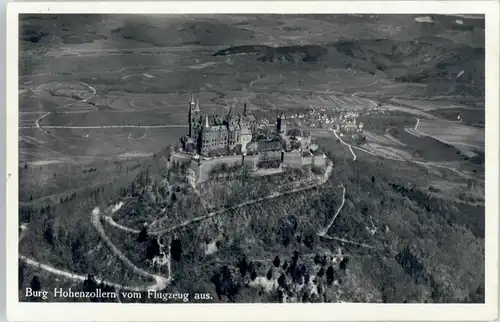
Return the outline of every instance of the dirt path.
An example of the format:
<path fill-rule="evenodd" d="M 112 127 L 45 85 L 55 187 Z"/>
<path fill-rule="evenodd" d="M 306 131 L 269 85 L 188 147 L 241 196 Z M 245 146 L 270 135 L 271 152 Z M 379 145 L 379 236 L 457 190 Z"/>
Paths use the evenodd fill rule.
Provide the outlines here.
<path fill-rule="evenodd" d="M 28 265 L 68 279 L 81 282 L 85 281 L 88 277 L 83 275 L 77 274 L 62 270 L 56 268 L 50 265 L 44 264 L 34 260 L 22 255 L 19 255 L 19 259 Z M 148 290 L 154 288 L 154 285 L 152 286 L 135 287 L 121 284 L 112 282 L 102 279 L 97 279 L 96 277 L 96 282 L 105 284 L 113 287 L 117 289 L 121 289 L 131 291 L 137 291 L 139 292 Z"/>
<path fill-rule="evenodd" d="M 84 275 L 74 273 L 58 269 L 51 265 L 43 264 L 39 262 L 29 258 L 23 255 L 19 255 L 19 259 L 25 263 L 36 268 L 41 269 L 53 274 L 76 281 L 85 281 L 88 277 Z M 131 291 L 146 291 L 152 289 L 156 289 L 156 290 L 164 288 L 163 283 L 165 278 L 154 275 L 155 279 L 155 284 L 139 287 L 135 287 L 117 283 L 112 282 L 102 279 L 96 278 L 96 282 L 106 284 L 112 286 L 118 290 L 121 289 Z M 19 240 L 22 240 L 25 235 L 26 226 L 20 226 L 23 228 Z M 118 250 L 118 253 L 114 252 L 119 258 L 123 260 L 124 255 L 122 255 Z M 106 243 L 111 243 L 110 239 L 105 236 L 103 238 Z M 137 269 L 136 272 L 137 274 L 137 270 L 142 271 L 142 270 L 136 267 L 127 259 L 130 268 L 130 264 Z M 97 211 L 93 211 L 93 216 L 97 215 Z M 150 277 L 151 274 L 144 272 L 149 275 L 145 277 Z M 168 265 L 169 272 L 170 274 L 170 265 Z M 140 274 L 141 276 L 145 276 L 145 274 Z"/>
<path fill-rule="evenodd" d="M 333 132 L 336 138 L 344 145 L 348 146 L 349 149 L 353 157 L 353 161 L 356 161 L 357 157 L 353 150 L 352 146 L 349 144 L 343 141 L 338 135 L 336 131 L 337 130 L 333 130 Z"/>
<path fill-rule="evenodd" d="M 148 234 L 156 235 L 160 235 L 171 232 L 195 223 L 203 221 L 222 214 L 228 211 L 235 210 L 267 200 L 271 200 L 283 196 L 311 189 L 322 185 L 327 182 L 327 181 L 330 176 L 333 169 L 333 165 L 330 161 L 324 175 L 319 182 L 303 187 L 295 188 L 284 192 L 276 193 L 276 192 L 264 197 L 258 198 L 243 202 L 234 207 L 226 208 L 211 212 L 205 215 L 193 218 L 171 227 L 150 232 Z M 115 222 L 113 218 L 109 216 L 103 215 L 102 218 L 111 225 L 117 228 L 130 233 L 139 234 L 141 230 L 126 227 Z"/>
<path fill-rule="evenodd" d="M 94 226 L 101 236 L 102 239 L 112 252 L 116 256 L 130 269 L 135 273 L 141 276 L 154 280 L 154 284 L 140 287 L 134 287 L 102 280 L 95 279 L 98 282 L 102 282 L 112 286 L 117 289 L 121 289 L 133 291 L 144 291 L 153 289 L 156 290 L 163 290 L 171 281 L 171 275 L 170 258 L 167 259 L 167 265 L 169 276 L 165 277 L 150 273 L 134 265 L 113 243 L 106 234 L 100 222 L 100 211 L 97 206 L 92 212 L 91 221 Z M 57 275 L 65 277 L 74 280 L 83 281 L 87 279 L 86 276 L 65 271 L 56 268 L 50 265 L 40 263 L 21 254 L 19 258 L 27 264 Z M 20 238 L 24 237 L 23 233 Z"/>
<path fill-rule="evenodd" d="M 344 207 L 346 198 L 345 197 L 346 189 L 345 187 L 342 183 L 340 186 L 341 188 L 342 186 L 343 190 L 342 202 L 331 221 L 326 227 L 320 230 L 317 234 L 318 237 L 323 238 L 329 240 L 337 241 L 343 243 L 350 244 L 366 248 L 373 249 L 384 250 L 368 244 L 354 241 L 343 238 L 328 235 L 327 232 L 333 225 L 337 217 L 340 213 L 343 208 Z"/>
<path fill-rule="evenodd" d="M 144 277 L 153 279 L 155 284 L 141 287 L 132 287 L 125 285 L 102 280 L 96 280 L 99 282 L 103 282 L 116 288 L 121 289 L 135 291 L 143 291 L 152 289 L 161 290 L 165 288 L 172 280 L 170 262 L 169 258 L 167 264 L 169 273 L 168 277 L 152 274 L 134 265 L 113 243 L 107 235 L 99 219 L 102 218 L 115 227 L 129 233 L 138 234 L 140 231 L 120 225 L 113 220 L 111 216 L 101 215 L 100 209 L 96 207 L 92 212 L 91 219 L 92 223 L 101 236 L 102 240 L 119 259 L 129 268 L 135 273 Z M 322 179 L 316 184 L 305 187 L 293 189 L 289 191 L 281 193 L 274 193 L 269 196 L 242 203 L 235 207 L 227 209 L 222 209 L 218 211 L 186 221 L 173 227 L 152 232 L 153 235 L 158 235 L 175 230 L 193 223 L 199 222 L 223 213 L 229 210 L 236 209 L 265 200 L 276 198 L 284 195 L 306 190 L 326 183 L 333 169 L 333 165 L 330 161 Z M 73 273 L 61 270 L 49 265 L 43 264 L 20 254 L 19 258 L 24 262 L 30 265 L 54 274 L 74 280 L 82 281 L 86 280 L 86 276 Z"/>
<path fill-rule="evenodd" d="M 88 97 L 75 102 L 70 103 L 57 107 L 59 108 L 63 107 L 67 107 L 78 103 L 83 103 L 92 98 L 96 95 L 97 92 L 95 88 L 86 83 L 82 82 L 77 82 L 80 84 L 85 86 L 92 91 L 92 95 Z M 47 112 L 35 120 L 35 127 L 37 128 L 46 134 L 53 136 L 52 134 L 44 130 L 40 125 L 40 121 L 51 114 L 51 112 Z M 92 106 L 94 109 L 98 110 L 98 108 L 94 106 Z M 46 127 L 45 127 L 43 128 L 48 128 Z"/>
<path fill-rule="evenodd" d="M 156 283 L 149 288 L 160 290 L 164 289 L 170 282 L 171 278 L 171 275 L 169 271 L 169 277 L 166 278 L 162 276 L 158 275 L 152 274 L 144 270 L 139 268 L 132 263 L 113 243 L 109 238 L 105 232 L 100 221 L 100 210 L 96 207 L 92 212 L 92 223 L 101 236 L 103 240 L 113 253 L 128 267 L 135 273 L 139 275 L 144 277 L 153 279 Z"/>
<path fill-rule="evenodd" d="M 342 184 L 339 186 L 343 188 L 342 202 L 338 209 L 337 210 L 334 216 L 328 225 L 317 234 L 318 236 L 323 237 L 325 236 L 327 232 L 333 225 L 337 217 L 341 211 L 345 203 L 345 197 L 346 189 L 344 185 Z"/>
<path fill-rule="evenodd" d="M 80 81 L 78 83 L 85 86 L 92 91 L 92 95 L 78 102 L 86 102 L 90 99 L 94 97 L 96 95 L 97 91 L 95 88 L 88 84 Z M 75 103 L 71 103 L 74 104 L 79 103 L 77 102 Z M 97 110 L 98 110 L 96 106 L 95 108 Z M 67 104 L 66 106 L 68 106 Z"/>
<path fill-rule="evenodd" d="M 29 127 L 32 128 L 37 128 L 44 133 L 53 136 L 48 132 L 46 131 L 41 127 L 39 122 L 44 118 L 50 115 L 51 113 L 52 112 L 47 112 L 35 120 L 35 127 Z"/>
<path fill-rule="evenodd" d="M 350 244 L 366 248 L 373 249 L 378 249 L 377 247 L 363 243 L 356 242 L 351 240 L 349 240 L 342 238 L 335 237 L 327 235 L 322 235 L 319 237 L 324 238 L 330 240 L 338 241 L 344 243 Z"/>
<path fill-rule="evenodd" d="M 466 179 L 470 179 L 479 181 L 484 183 L 486 181 L 466 174 L 454 168 L 443 165 L 438 164 L 431 162 L 418 161 L 414 160 L 409 160 L 391 157 L 387 155 L 378 154 L 360 147 L 356 146 L 352 146 L 342 141 L 335 131 L 333 132 L 337 138 L 343 144 L 349 146 L 350 150 L 353 155 L 353 160 L 356 160 L 355 155 L 352 149 L 358 150 L 373 156 L 377 156 L 385 159 L 397 161 L 402 162 L 411 162 L 418 165 L 428 167 L 433 167 L 437 168 L 446 169 L 453 172 L 458 175 Z M 414 128 L 406 128 L 405 131 L 417 137 L 426 136 L 433 138 L 439 141 L 451 145 L 455 144 L 452 142 L 447 142 L 418 131 L 419 121 L 418 117 Z M 461 144 L 460 142 L 456 144 Z"/>

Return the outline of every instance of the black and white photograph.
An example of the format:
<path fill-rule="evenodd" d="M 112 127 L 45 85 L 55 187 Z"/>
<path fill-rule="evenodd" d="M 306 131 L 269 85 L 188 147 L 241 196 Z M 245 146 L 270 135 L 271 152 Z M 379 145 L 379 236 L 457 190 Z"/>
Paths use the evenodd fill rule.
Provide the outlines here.
<path fill-rule="evenodd" d="M 497 239 L 497 225 L 488 231 L 486 199 L 497 186 L 498 169 L 487 168 L 488 157 L 496 157 L 498 141 L 488 141 L 486 126 L 498 127 L 498 120 L 488 120 L 487 110 L 499 108 L 487 102 L 487 61 L 486 13 L 326 13 L 317 8 L 317 13 L 182 13 L 155 12 L 148 13 L 78 12 L 36 11 L 19 13 L 16 26 L 17 54 L 17 78 L 12 77 L 15 115 L 17 123 L 9 142 L 18 156 L 9 155 L 15 199 L 7 214 L 17 223 L 16 272 L 8 271 L 18 290 L 10 296 L 20 303 L 193 304 L 308 304 L 312 303 L 449 304 L 486 304 L 486 292 L 497 297 L 498 279 L 486 283 L 486 237 Z M 497 200 L 488 200 L 488 207 L 497 207 Z"/>

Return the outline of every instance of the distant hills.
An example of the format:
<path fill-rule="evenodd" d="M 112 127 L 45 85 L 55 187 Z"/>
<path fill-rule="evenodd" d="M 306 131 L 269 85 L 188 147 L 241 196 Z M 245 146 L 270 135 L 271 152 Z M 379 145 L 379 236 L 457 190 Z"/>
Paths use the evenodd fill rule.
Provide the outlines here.
<path fill-rule="evenodd" d="M 433 85 L 442 92 L 443 88 L 450 93 L 476 96 L 484 95 L 485 53 L 484 48 L 477 48 L 456 44 L 451 41 L 434 37 L 424 37 L 411 41 L 398 41 L 387 39 L 363 40 L 342 40 L 325 45 L 308 45 L 275 47 L 259 45 L 249 45 L 229 47 L 215 52 L 212 56 L 245 55 L 255 56 L 255 62 L 310 63 L 321 62 L 331 68 L 349 68 L 374 74 L 381 73 L 388 77 L 398 81 L 419 83 Z"/>
<path fill-rule="evenodd" d="M 274 47 L 262 45 L 245 45 L 243 46 L 238 46 L 230 47 L 216 52 L 212 55 L 215 56 L 245 54 L 257 54 L 260 61 L 268 61 L 283 60 L 292 62 L 301 61 L 311 61 L 311 62 L 320 60 L 328 50 L 326 47 L 317 45 L 302 45 L 292 46 Z"/>
<path fill-rule="evenodd" d="M 479 17 L 423 14 L 419 15 L 214 15 L 27 15 L 20 18 L 20 48 L 36 55 L 48 49 L 84 45 L 127 50 L 131 48 L 199 46 L 206 60 L 217 59 L 221 56 L 243 56 L 237 59 L 244 64 L 275 64 L 295 66 L 299 64 L 316 68 L 348 68 L 384 77 L 401 82 L 428 84 L 429 95 L 459 95 L 484 96 L 485 51 L 484 36 L 484 20 Z"/>

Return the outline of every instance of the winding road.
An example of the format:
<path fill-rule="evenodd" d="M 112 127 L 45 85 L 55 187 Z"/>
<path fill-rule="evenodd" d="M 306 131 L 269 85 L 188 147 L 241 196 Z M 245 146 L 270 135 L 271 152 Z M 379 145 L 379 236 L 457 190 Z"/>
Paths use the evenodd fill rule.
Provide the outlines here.
<path fill-rule="evenodd" d="M 357 159 L 357 157 L 353 150 L 352 146 L 341 139 L 339 135 L 337 134 L 336 130 L 333 130 L 333 132 L 336 138 L 344 145 L 348 146 L 349 149 L 353 157 L 353 161 L 356 161 Z"/>
<path fill-rule="evenodd" d="M 91 216 L 91 221 L 93 225 L 99 233 L 104 242 L 112 252 L 115 255 L 130 269 L 135 273 L 143 277 L 149 278 L 153 280 L 154 284 L 141 287 L 133 287 L 125 285 L 102 280 L 96 280 L 99 282 L 103 282 L 116 288 L 134 291 L 157 290 L 163 290 L 172 280 L 170 263 L 170 259 L 167 260 L 167 264 L 169 276 L 167 277 L 153 274 L 138 267 L 131 262 L 113 243 L 107 235 L 100 221 L 101 217 L 111 225 L 128 233 L 138 234 L 141 231 L 120 225 L 113 220 L 111 216 L 105 215 L 101 215 L 101 210 L 97 207 L 93 209 Z M 304 187 L 292 189 L 281 193 L 273 193 L 267 196 L 242 203 L 234 207 L 219 210 L 206 215 L 197 217 L 170 228 L 155 231 L 149 233 L 155 235 L 159 235 L 170 232 L 194 223 L 202 221 L 221 214 L 227 211 L 237 209 L 266 200 L 273 199 L 282 196 L 310 189 L 321 185 L 327 182 L 333 170 L 333 163 L 330 161 L 323 177 L 315 184 Z M 19 255 L 20 260 L 27 264 L 57 275 L 65 277 L 74 280 L 83 281 L 88 278 L 83 275 L 76 274 L 58 269 L 50 265 L 40 263 L 23 255 Z"/>
<path fill-rule="evenodd" d="M 139 275 L 144 277 L 153 279 L 156 283 L 148 288 L 150 289 L 161 290 L 165 288 L 169 283 L 171 279 L 171 275 L 169 271 L 169 278 L 158 275 L 150 273 L 144 270 L 137 267 L 117 248 L 106 234 L 102 225 L 100 221 L 100 210 L 97 206 L 92 212 L 92 223 L 101 236 L 101 237 L 106 244 L 117 257 L 129 268 L 135 273 Z"/>
<path fill-rule="evenodd" d="M 154 235 L 160 235 L 174 231 L 192 224 L 206 220 L 232 210 L 236 210 L 241 208 L 267 200 L 271 200 L 282 196 L 308 190 L 317 187 L 326 183 L 333 169 L 333 165 L 330 161 L 324 175 L 319 182 L 302 187 L 295 188 L 284 192 L 276 193 L 276 192 L 264 197 L 258 198 L 243 202 L 233 207 L 225 208 L 211 212 L 205 215 L 196 217 L 185 221 L 177 225 L 167 228 L 149 232 L 147 233 Z M 103 215 L 102 217 L 106 222 L 114 227 L 130 233 L 139 234 L 140 230 L 127 227 L 117 223 L 111 216 Z"/>
<path fill-rule="evenodd" d="M 23 262 L 30 266 L 47 271 L 47 272 L 66 278 L 77 281 L 84 281 L 89 277 L 87 276 L 73 273 L 55 268 L 51 265 L 43 264 L 39 262 L 22 255 L 19 255 L 19 259 Z M 102 279 L 96 278 L 96 282 L 101 283 L 120 289 L 131 291 L 136 291 L 140 292 L 142 291 L 146 291 L 155 287 L 146 286 L 142 287 L 134 287 L 112 282 Z"/>
<path fill-rule="evenodd" d="M 170 259 L 168 259 L 167 264 L 169 275 L 168 277 L 152 274 L 134 265 L 112 242 L 106 234 L 100 222 L 100 209 L 96 207 L 92 212 L 91 219 L 92 223 L 101 236 L 102 239 L 112 252 L 116 256 L 130 269 L 135 273 L 143 277 L 149 278 L 153 280 L 155 284 L 139 287 L 135 287 L 112 282 L 106 280 L 96 279 L 98 283 L 102 282 L 106 284 L 114 287 L 117 289 L 121 289 L 133 291 L 162 290 L 171 282 Z M 20 260 L 29 265 L 46 271 L 53 274 L 77 281 L 84 281 L 88 278 L 86 276 L 58 269 L 50 265 L 40 263 L 23 255 L 19 255 Z"/>
<path fill-rule="evenodd" d="M 51 114 L 51 112 L 47 112 L 35 120 L 35 126 L 33 127 L 27 127 L 30 128 L 37 128 L 46 134 L 51 135 L 50 133 L 46 131 L 41 127 L 39 122 L 44 118 Z M 23 127 L 18 127 L 21 128 L 25 128 Z"/>
<path fill-rule="evenodd" d="M 404 162 L 411 162 L 417 164 L 421 166 L 438 168 L 445 169 L 449 170 L 466 179 L 470 179 L 479 181 L 484 183 L 485 180 L 468 175 L 454 168 L 448 166 L 437 164 L 432 162 L 428 162 L 412 160 L 404 160 L 397 158 L 379 155 L 357 146 L 353 146 L 347 143 L 341 139 L 335 130 L 332 130 L 336 138 L 344 145 L 348 147 L 353 157 L 353 161 L 357 161 L 357 156 L 354 152 L 353 149 L 372 155 L 395 161 Z M 418 126 L 420 121 L 417 117 L 417 121 L 415 125 L 413 130 L 419 135 L 427 136 L 447 144 L 453 145 L 453 142 L 446 142 L 439 139 L 418 131 Z"/>
<path fill-rule="evenodd" d="M 87 101 L 95 96 L 97 92 L 95 88 L 88 84 L 83 82 L 77 82 L 80 84 L 85 86 L 92 91 L 92 95 L 75 102 L 69 103 L 58 107 L 58 108 L 67 107 L 78 103 L 82 103 L 87 102 Z M 47 112 L 35 120 L 35 126 L 33 127 L 19 127 L 20 129 L 25 128 L 37 128 L 46 134 L 53 136 L 52 134 L 44 130 L 44 128 L 58 128 L 56 127 L 44 126 L 43 129 L 40 123 L 40 121 L 51 114 L 51 112 Z M 96 109 L 98 108 L 96 107 L 92 106 Z"/>

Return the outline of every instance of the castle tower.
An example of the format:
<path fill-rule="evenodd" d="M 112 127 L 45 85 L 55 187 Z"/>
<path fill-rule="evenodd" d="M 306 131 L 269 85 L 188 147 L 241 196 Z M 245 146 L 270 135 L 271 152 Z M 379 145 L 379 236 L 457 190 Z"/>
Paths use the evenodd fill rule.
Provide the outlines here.
<path fill-rule="evenodd" d="M 208 115 L 206 115 L 205 120 L 205 128 L 208 128 L 209 126 L 209 122 Z"/>
<path fill-rule="evenodd" d="M 189 109 L 188 114 L 189 132 L 188 136 L 190 137 L 192 136 L 193 118 L 192 112 L 193 108 L 195 105 L 194 97 L 195 96 L 191 95 L 191 99 L 189 103 Z"/>
<path fill-rule="evenodd" d="M 282 113 L 278 116 L 277 123 L 277 131 L 280 136 L 286 136 L 287 131 L 285 115 Z"/>
<path fill-rule="evenodd" d="M 200 112 L 199 99 L 197 98 L 196 100 L 195 107 L 194 111 L 198 113 Z"/>
<path fill-rule="evenodd" d="M 243 116 L 247 116 L 247 102 L 244 103 Z"/>
<path fill-rule="evenodd" d="M 284 115 L 282 115 L 282 130 L 283 136 L 286 136 L 287 134 L 287 123 L 286 119 Z"/>
<path fill-rule="evenodd" d="M 193 94 L 191 95 L 190 106 L 192 107 L 196 106 L 195 105 L 194 95 Z"/>

